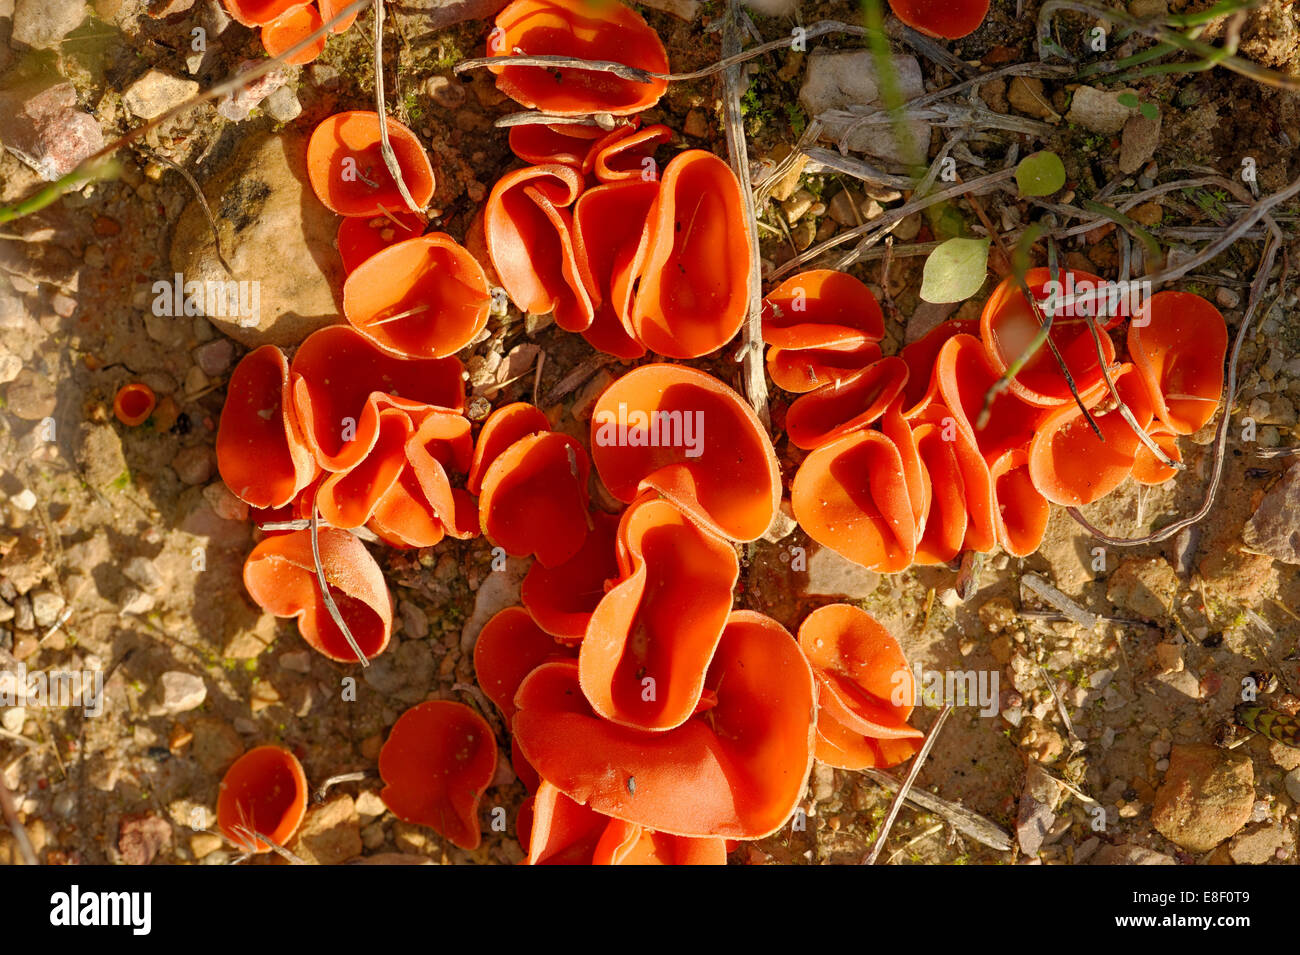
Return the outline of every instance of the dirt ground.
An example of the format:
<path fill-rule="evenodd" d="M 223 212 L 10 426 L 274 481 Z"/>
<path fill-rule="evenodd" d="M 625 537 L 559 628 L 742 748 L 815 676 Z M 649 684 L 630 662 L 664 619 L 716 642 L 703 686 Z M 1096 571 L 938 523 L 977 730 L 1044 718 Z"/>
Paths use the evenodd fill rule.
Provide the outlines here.
<path fill-rule="evenodd" d="M 231 863 L 239 854 L 211 831 L 220 776 L 244 749 L 279 742 L 299 754 L 314 789 L 340 773 L 368 774 L 330 787 L 289 849 L 308 861 L 336 863 L 401 854 L 444 863 L 517 863 L 523 856 L 512 827 L 524 790 L 505 764 L 483 804 L 484 844 L 472 854 L 386 812 L 376 796 L 378 748 L 401 711 L 422 699 L 457 699 L 501 720 L 476 690 L 466 625 L 507 602 L 525 564 L 494 574 L 485 538 L 406 553 L 377 547 L 401 621 L 389 650 L 362 674 L 309 651 L 292 624 L 261 613 L 244 592 L 240 571 L 256 532 L 216 473 L 213 445 L 229 372 L 245 349 L 204 317 L 157 319 L 149 310 L 153 282 L 170 279 L 177 252 L 207 230 L 181 166 L 206 192 L 220 226 L 239 243 L 240 221 L 256 221 L 250 256 L 280 244 L 324 257 L 333 250 L 266 220 L 259 190 L 220 183 L 273 181 L 275 163 L 255 151 L 269 142 L 297 142 L 328 114 L 373 106 L 369 13 L 311 66 L 285 73 L 302 114 L 282 122 L 261 109 L 235 122 L 205 104 L 121 151 L 122 172 L 0 229 L 0 283 L 8 283 L 0 348 L 22 365 L 0 393 L 0 664 L 38 670 L 105 670 L 104 714 L 32 707 L 3 712 L 0 769 L 44 863 Z M 1040 551 L 1024 560 L 989 554 L 963 601 L 955 565 L 880 577 L 827 560 L 803 571 L 818 549 L 799 531 L 744 547 L 738 605 L 767 612 L 791 630 L 818 604 L 850 598 L 879 617 L 926 673 L 973 672 L 997 683 L 989 708 L 958 701 L 915 785 L 978 814 L 1011 837 L 1002 849 L 953 826 L 953 814 L 904 807 L 880 859 L 894 863 L 985 864 L 1167 861 L 1295 864 L 1298 796 L 1285 779 L 1300 766 L 1300 750 L 1255 734 L 1224 753 L 1250 764 L 1249 818 L 1210 849 L 1192 850 L 1158 832 L 1152 818 L 1175 746 L 1224 743 L 1245 678 L 1254 678 L 1264 702 L 1290 706 L 1300 684 L 1300 584 L 1296 566 L 1241 550 L 1243 525 L 1293 459 L 1258 454 L 1298 443 L 1300 327 L 1294 283 L 1269 295 L 1242 351 L 1221 493 L 1195 531 L 1155 546 L 1103 547 L 1057 507 Z M 419 134 L 435 164 L 440 228 L 462 239 L 492 182 L 515 162 L 493 120 L 515 109 L 480 71 L 464 83 L 451 66 L 482 51 L 488 20 L 426 31 L 398 5 L 386 47 L 390 110 Z M 111 139 L 137 124 L 121 93 L 151 67 L 210 85 L 262 53 L 256 33 L 231 24 L 195 76 L 185 61 L 204 0 L 154 20 L 137 0 L 96 0 L 94 14 L 51 51 L 11 46 L 0 87 L 58 72 Z M 1179 167 L 1207 167 L 1239 182 L 1243 157 L 1256 159 L 1260 195 L 1277 191 L 1300 175 L 1300 96 L 1219 68 L 1146 77 L 1134 84 L 1142 101 L 1158 104 L 1162 120 L 1153 162 L 1128 179 L 1173 180 Z M 535 399 L 559 429 L 586 438 L 585 410 L 620 363 L 597 364 L 581 338 L 511 310 L 466 357 L 474 385 L 494 404 Z M 872 777 L 816 766 L 802 811 L 787 831 L 734 851 L 732 863 L 854 863 L 867 856 L 892 798 Z M 1010 146 L 1057 151 L 1080 200 L 1117 178 L 1120 141 L 1065 120 L 1076 82 L 1050 79 L 1042 93 L 1056 117 L 1042 135 L 997 131 L 968 143 L 970 155 L 997 169 Z M 1213 468 L 1212 428 L 1181 441 L 1187 472 L 1158 489 L 1128 484 L 1085 512 L 1094 525 L 1123 536 L 1144 535 L 1199 506 Z M 799 98 L 808 56 L 784 50 L 754 60 L 744 106 L 751 162 L 779 159 L 807 128 Z M 838 229 L 836 198 L 858 216 L 870 197 L 886 210 L 906 200 L 865 194 L 860 183 L 833 173 L 802 176 L 811 206 L 796 218 L 776 199 L 762 209 L 762 254 L 769 271 Z M 1034 60 L 1038 3 L 996 0 L 983 27 L 947 47 L 978 71 Z M 719 82 L 679 82 L 645 119 L 680 131 L 673 145 L 725 150 Z M 917 310 L 923 256 L 902 254 L 851 270 L 888 299 L 886 355 L 897 351 Z M 1215 298 L 1236 333 L 1262 244 L 1243 240 L 1177 285 Z M 1300 13 L 1277 1 L 1248 15 L 1239 53 L 1280 71 L 1300 72 Z M 693 23 L 641 6 L 681 72 L 719 59 L 722 2 L 709 0 Z M 1200 247 L 1161 229 L 1214 227 L 1229 194 L 1204 188 L 1165 194 L 1150 227 L 1165 246 Z M 1119 255 L 1116 230 L 1097 229 L 1064 245 L 1069 265 L 1113 275 Z M 823 19 L 857 20 L 856 4 L 802 2 L 795 17 L 751 14 L 764 40 Z M 111 414 L 114 392 L 133 379 L 149 383 L 163 404 L 148 424 L 126 429 Z M 1051 616 L 1053 608 L 1021 590 L 1031 572 L 1103 620 L 1091 629 Z M 43 184 L 26 164 L 0 153 L 0 204 L 26 197 Z M 197 708 L 166 712 L 162 674 L 198 675 L 207 693 Z M 539 346 L 543 364 L 496 389 L 498 358 L 523 343 Z M 1012 192 L 989 192 L 980 202 L 995 224 L 1029 212 Z M 1003 80 L 983 86 L 980 101 L 999 114 L 1022 115 Z M 734 348 L 697 364 L 740 388 Z M 1063 16 L 1057 27 L 1067 49 L 1083 50 L 1084 21 Z M 774 438 L 788 483 L 800 455 L 778 430 Z M 953 74 L 921 58 L 928 90 L 953 84 Z M 917 218 L 898 244 L 934 240 L 934 223 Z M 0 862 L 20 861 L 14 835 L 0 826 Z M 809 47 L 860 48 L 862 40 L 828 35 Z M 1299 203 L 1272 210 L 1282 227 L 1294 229 Z M 778 427 L 791 398 L 772 388 L 772 415 Z M 975 317 L 994 282 L 954 314 Z M 339 693 L 346 675 L 360 677 L 356 703 Z M 296 295 L 291 274 L 263 294 Z M 913 717 L 926 730 L 939 710 L 925 705 Z M 486 824 L 499 806 L 510 823 L 501 833 Z M 960 201 L 954 211 L 978 228 L 972 207 Z M 951 131 L 932 129 L 931 158 Z M 1175 12 L 1209 6 L 1171 0 Z"/>

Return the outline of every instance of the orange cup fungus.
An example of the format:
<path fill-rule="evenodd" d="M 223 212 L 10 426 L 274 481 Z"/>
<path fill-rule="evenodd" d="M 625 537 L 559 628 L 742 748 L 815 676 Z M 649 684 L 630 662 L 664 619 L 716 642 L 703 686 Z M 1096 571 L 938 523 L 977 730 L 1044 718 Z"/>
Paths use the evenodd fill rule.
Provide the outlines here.
<path fill-rule="evenodd" d="M 371 111 L 357 110 L 339 113 L 327 118 L 316 127 L 308 141 L 307 162 L 308 179 L 316 196 L 328 208 L 339 215 L 372 217 L 408 209 L 404 199 L 383 158 L 378 113 Z M 411 198 L 420 209 L 424 208 L 433 196 L 435 179 L 427 154 L 414 133 L 395 119 L 386 118 L 389 140 Z"/>
<path fill-rule="evenodd" d="M 649 72 L 667 73 L 668 57 L 661 39 L 636 12 L 616 0 L 514 0 L 496 17 L 496 27 L 487 43 L 489 56 L 558 56 L 619 62 Z M 506 65 L 492 67 L 498 89 L 521 105 L 555 115 L 578 115 L 603 112 L 627 116 L 652 107 L 666 91 L 667 82 L 661 78 L 642 83 L 610 73 L 559 67 Z"/>
<path fill-rule="evenodd" d="M 274 346 L 265 345 L 247 354 L 236 367 L 229 380 L 228 397 L 219 422 L 216 443 L 218 469 L 228 488 L 240 499 L 256 508 L 277 508 L 288 504 L 316 478 L 319 469 L 301 433 L 291 396 L 289 365 L 282 352 Z"/>
<path fill-rule="evenodd" d="M 732 541 L 755 541 L 773 522 L 781 497 L 781 480 L 773 447 L 755 413 L 734 391 L 706 373 L 678 365 L 650 364 L 632 370 L 614 382 L 598 399 L 593 410 L 591 430 L 592 457 L 601 479 L 615 498 L 630 503 L 647 490 L 657 492 L 710 531 Z"/>
<path fill-rule="evenodd" d="M 794 638 L 772 619 L 750 611 L 732 612 L 703 681 L 713 705 L 672 730 L 650 732 L 605 721 L 592 709 L 580 687 L 579 665 L 563 661 L 541 664 L 523 681 L 515 698 L 517 712 L 511 726 L 522 752 L 541 777 L 571 799 L 605 815 L 663 833 L 699 838 L 759 839 L 780 828 L 792 814 L 804 790 L 812 764 L 816 694 L 811 672 Z"/>
<path fill-rule="evenodd" d="M 260 27 L 263 46 L 270 57 L 277 57 L 309 37 L 346 8 L 352 0 L 318 0 L 314 3 L 301 0 L 222 0 L 222 4 L 231 17 L 243 25 Z M 314 61 L 324 49 L 327 35 L 323 35 L 286 60 L 290 65 L 303 65 Z M 352 14 L 333 26 L 329 32 L 339 34 L 349 28 L 356 19 L 356 14 Z"/>
<path fill-rule="evenodd" d="M 114 398 L 113 409 L 115 417 L 122 423 L 130 427 L 140 426 L 151 416 L 157 404 L 155 393 L 149 386 L 139 382 L 133 382 L 120 388 Z"/>
<path fill-rule="evenodd" d="M 461 848 L 472 850 L 480 845 L 481 832 L 477 817 L 479 801 L 494 777 L 497 764 L 497 744 L 489 724 L 465 704 L 446 701 L 428 701 L 406 710 L 393 726 L 379 756 L 379 773 L 386 787 L 379 793 L 387 808 L 403 821 L 428 826 Z"/>
<path fill-rule="evenodd" d="M 587 486 L 591 463 L 583 446 L 570 436 L 550 431 L 541 412 L 526 405 L 512 405 L 495 412 L 482 429 L 471 470 L 471 488 L 476 484 L 481 488 L 479 510 L 482 533 L 512 556 L 535 555 L 540 565 L 550 568 L 564 563 L 580 552 L 590 528 Z M 520 434 L 519 425 L 531 429 Z"/>
<path fill-rule="evenodd" d="M 847 378 L 882 357 L 878 343 L 884 336 L 884 315 L 874 295 L 863 283 L 848 274 L 832 270 L 816 270 L 792 276 L 763 298 L 763 342 L 768 345 L 767 368 L 774 382 L 785 391 L 801 394 Z"/>
<path fill-rule="evenodd" d="M 257 604 L 275 616 L 297 618 L 299 632 L 311 647 L 336 662 L 359 662 L 327 608 L 317 580 L 309 531 L 302 530 L 268 537 L 255 547 L 244 563 L 244 586 Z M 357 537 L 343 530 L 324 528 L 319 531 L 320 559 L 330 594 L 359 649 L 369 659 L 385 650 L 391 636 L 393 604 L 380 567 Z"/>
<path fill-rule="evenodd" d="M 374 253 L 354 269 L 344 284 L 343 311 L 350 324 L 381 348 L 406 357 L 421 358 L 449 357 L 470 343 L 486 327 L 491 301 L 487 278 L 480 263 L 466 250 L 443 232 L 403 240 Z"/>
<path fill-rule="evenodd" d="M 893 766 L 918 752 L 923 734 L 908 724 L 915 696 L 914 677 L 896 640 L 871 615 L 851 605 L 837 604 L 822 607 L 806 617 L 798 633 L 799 644 L 806 655 L 819 688 L 816 758 L 829 765 L 848 770 Z"/>
<path fill-rule="evenodd" d="M 889 0 L 889 5 L 894 15 L 906 25 L 926 35 L 942 39 L 960 39 L 975 31 L 982 24 L 990 5 L 989 0 L 917 0 Z"/>
<path fill-rule="evenodd" d="M 727 840 L 719 838 L 693 838 L 670 835 L 601 814 L 572 800 L 549 783 L 543 781 L 520 827 L 519 840 L 527 851 L 527 865 L 726 865 Z"/>
<path fill-rule="evenodd" d="M 297 831 L 305 815 L 308 792 L 307 780 L 301 763 L 289 750 L 273 745 L 265 745 L 250 750 L 236 760 L 227 771 L 220 785 L 217 807 L 217 824 L 224 836 L 242 850 L 258 854 L 272 851 L 272 843 L 283 848 Z"/>
<path fill-rule="evenodd" d="M 487 201 L 484 216 L 487 249 L 493 266 L 511 300 L 526 313 L 554 313 L 556 324 L 568 331 L 585 331 L 595 315 L 585 264 L 575 253 L 571 213 L 569 209 L 582 190 L 581 174 L 572 167 L 555 163 L 547 165 L 525 167 L 506 174 L 495 184 Z"/>
<path fill-rule="evenodd" d="M 923 734 L 910 724 L 916 689 L 900 644 L 867 612 L 839 603 L 814 610 L 793 635 L 773 618 L 733 607 L 741 579 L 736 543 L 758 540 L 774 523 L 784 487 L 772 440 L 751 407 L 719 378 L 687 366 L 649 362 L 620 374 L 594 402 L 586 445 L 523 401 L 497 407 L 474 436 L 458 351 L 483 336 L 495 281 L 521 311 L 553 314 L 558 327 L 619 358 L 699 359 L 728 345 L 749 312 L 752 251 L 741 185 L 723 160 L 704 150 L 681 151 L 660 170 L 655 155 L 673 133 L 634 116 L 659 101 L 665 81 L 637 82 L 606 72 L 493 63 L 498 88 L 521 104 L 558 116 L 625 116 L 608 129 L 588 120 L 514 126 L 509 146 L 524 163 L 493 186 L 466 249 L 407 208 L 380 156 L 378 115 L 358 110 L 326 119 L 308 146 L 309 179 L 321 202 L 340 215 L 344 323 L 313 332 L 291 357 L 268 345 L 249 353 L 234 371 L 217 436 L 218 465 L 230 490 L 269 520 L 321 517 L 318 540 L 324 584 L 365 657 L 381 654 L 391 638 L 393 603 L 380 568 L 357 533 L 406 549 L 482 534 L 514 559 L 532 558 L 515 605 L 493 615 L 472 649 L 477 682 L 505 720 L 514 770 L 530 794 L 515 824 L 529 864 L 724 864 L 732 840 L 763 838 L 784 826 L 803 796 L 813 759 L 848 770 L 897 765 L 917 754 Z M 1106 379 L 1161 451 L 1178 460 L 1177 437 L 1202 429 L 1218 408 L 1228 331 L 1220 313 L 1197 296 L 1160 292 L 1130 315 L 1049 295 L 1050 271 L 1029 270 L 1028 292 L 1054 315 L 1050 334 L 1100 435 L 1085 418 L 1049 349 L 1040 349 L 990 402 L 986 396 L 1041 328 L 1038 315 L 1013 278 L 997 286 L 976 320 L 951 320 L 886 358 L 884 312 L 866 284 L 824 268 L 792 276 L 763 299 L 762 328 L 771 380 L 794 396 L 781 420 L 798 464 L 789 490 L 793 515 L 812 540 L 881 573 L 952 561 L 966 549 L 1028 556 L 1042 541 L 1051 503 L 1087 505 L 1131 478 L 1157 484 L 1173 473 L 1124 422 Z M 497 774 L 498 741 L 484 718 L 459 703 L 426 701 L 400 716 L 378 758 L 385 804 L 402 820 L 429 826 L 465 850 L 480 846 L 479 802 Z M 515 0 L 499 14 L 489 53 L 612 59 L 656 73 L 669 69 L 662 42 L 637 14 L 614 0 Z M 275 530 L 246 559 L 244 584 L 259 606 L 296 623 L 307 644 L 339 663 L 358 659 L 325 606 L 309 529 Z M 264 747 L 221 796 L 274 841 L 289 837 L 302 814 L 292 756 Z M 978 27 L 988 4 L 893 0 L 899 19 L 932 36 L 959 37 Z M 389 120 L 388 131 L 416 205 L 427 206 L 436 186 L 428 156 L 411 130 Z M 227 0 L 240 18 L 276 37 L 320 20 L 315 6 Z M 1066 288 L 1102 280 L 1065 269 Z M 253 794 L 263 779 L 278 780 L 274 799 Z M 319 16 L 333 17 L 341 0 L 320 1 Z M 1111 335 L 1125 316 L 1131 319 L 1122 346 Z"/>
<path fill-rule="evenodd" d="M 625 510 L 617 537 L 623 578 L 601 599 L 590 618 L 579 656 L 579 677 L 587 699 L 598 715 L 614 723 L 651 730 L 669 730 L 681 725 L 702 707 L 706 672 L 728 620 L 740 566 L 732 546 L 696 524 L 671 502 L 648 495 Z"/>
<path fill-rule="evenodd" d="M 1210 420 L 1218 405 L 1228 333 L 1222 317 L 1207 301 L 1184 293 L 1160 293 L 1137 305 L 1086 272 L 1060 272 L 1056 289 L 1047 269 L 1030 269 L 1025 279 L 1031 293 L 1054 318 L 1050 336 L 1070 370 L 1092 423 L 1084 417 L 1048 347 L 1034 354 L 1001 391 L 994 388 L 1041 328 L 1037 316 L 1012 278 L 999 285 L 983 308 L 981 322 L 945 321 L 896 357 L 874 358 L 855 371 L 842 353 L 832 353 L 830 382 L 808 389 L 826 355 L 816 349 L 830 341 L 849 349 L 869 346 L 875 325 L 867 291 L 832 273 L 810 273 L 790 279 L 767 299 L 764 331 L 773 377 L 798 395 L 786 411 L 785 426 L 792 445 L 807 451 L 790 488 L 793 514 L 813 540 L 881 573 L 953 560 L 962 550 L 989 551 L 997 544 L 1014 557 L 1035 552 L 1045 532 L 1051 502 L 1075 507 L 1094 502 L 1131 477 L 1142 483 L 1162 483 L 1174 474 L 1135 434 L 1110 393 L 1107 377 L 1141 429 L 1173 460 L 1179 460 L 1174 436 L 1197 430 Z M 1127 316 L 1129 362 L 1118 362 L 1110 330 Z M 858 328 L 834 313 L 837 286 L 843 299 L 860 303 L 838 314 L 867 317 Z"/>

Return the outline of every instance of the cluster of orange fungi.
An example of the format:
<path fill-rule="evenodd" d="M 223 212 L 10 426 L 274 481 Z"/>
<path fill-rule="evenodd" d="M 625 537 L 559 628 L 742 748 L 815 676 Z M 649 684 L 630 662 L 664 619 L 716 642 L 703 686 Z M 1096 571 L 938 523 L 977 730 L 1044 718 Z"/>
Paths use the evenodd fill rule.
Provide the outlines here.
<path fill-rule="evenodd" d="M 719 379 L 683 364 L 644 363 L 619 376 L 594 403 L 588 444 L 555 430 L 540 408 L 518 402 L 495 409 L 474 436 L 457 352 L 481 338 L 498 282 L 519 310 L 554 314 L 557 324 L 620 359 L 702 357 L 730 343 L 745 317 L 750 253 L 739 182 L 713 154 L 689 149 L 658 170 L 653 153 L 673 137 L 665 126 L 641 127 L 634 114 L 656 103 L 666 84 L 632 82 L 604 73 L 511 65 L 495 68 L 499 88 L 522 104 L 557 115 L 601 112 L 624 118 L 610 130 L 578 122 L 514 126 L 509 145 L 526 164 L 498 181 L 464 247 L 411 212 L 382 158 L 377 114 L 346 112 L 321 122 L 308 143 L 309 182 L 321 202 L 340 215 L 344 323 L 313 332 L 290 357 L 272 345 L 251 351 L 233 372 L 216 442 L 220 474 L 265 531 L 243 568 L 247 591 L 268 612 L 293 619 L 309 646 L 341 664 L 382 654 L 392 635 L 393 599 L 359 529 L 398 549 L 482 535 L 510 556 L 532 558 L 518 605 L 488 621 L 473 648 L 477 680 L 508 726 L 513 770 L 529 791 L 515 828 L 531 863 L 724 863 L 731 844 L 775 833 L 797 809 L 814 759 L 846 770 L 896 765 L 917 753 L 922 734 L 908 724 L 916 688 L 898 642 L 866 612 L 843 603 L 820 607 L 792 634 L 773 618 L 734 607 L 740 567 L 735 544 L 757 540 L 774 523 L 784 490 L 772 441 L 748 403 Z M 763 324 L 770 378 L 797 397 L 784 419 L 791 445 L 807 452 L 790 487 L 793 512 L 810 537 L 860 563 L 887 572 L 950 560 L 965 549 L 1031 553 L 1041 537 L 1049 503 L 1088 504 L 1130 476 L 1153 483 L 1171 476 L 1113 410 L 1106 378 L 1167 454 L 1213 415 L 1227 334 L 1220 314 L 1195 295 L 1156 294 L 1127 331 L 1127 361 L 1118 361 L 1112 320 L 1058 320 L 1050 332 L 1105 440 L 1094 436 L 1046 349 L 1028 362 L 978 426 L 984 395 L 1039 328 L 1032 308 L 1014 286 L 999 286 L 978 322 L 948 321 L 895 357 L 882 357 L 883 314 L 868 288 L 848 274 L 818 270 L 793 277 L 766 297 Z M 385 805 L 400 819 L 427 825 L 466 850 L 480 845 L 479 801 L 498 773 L 497 737 L 483 715 L 460 703 L 433 699 L 408 710 L 395 723 L 378 759 Z M 617 2 L 518 0 L 501 12 L 488 51 L 619 59 L 658 73 L 668 70 L 663 43 L 638 15 Z M 245 755 L 225 777 L 218 811 L 223 832 L 251 852 L 283 844 L 301 820 L 306 788 L 301 765 L 286 750 L 264 746 Z M 390 119 L 387 130 L 410 198 L 422 208 L 434 195 L 434 172 L 414 133 Z M 592 479 L 623 507 L 615 514 L 592 502 Z M 1040 297 L 1047 273 L 1030 272 L 1029 290 Z M 680 429 L 701 422 L 689 447 Z"/>
<path fill-rule="evenodd" d="M 306 39 L 340 14 L 353 0 L 251 0 L 220 0 L 231 17 L 244 26 L 259 28 L 264 49 L 272 57 L 279 56 Z M 325 50 L 326 38 L 322 36 L 284 61 L 291 65 L 303 65 L 313 61 Z M 343 34 L 356 20 L 355 12 L 334 25 L 329 32 Z"/>
<path fill-rule="evenodd" d="M 1012 276 L 1000 283 L 985 305 L 979 321 L 947 320 L 895 356 L 881 357 L 883 314 L 871 291 L 854 277 L 836 271 L 810 271 L 787 280 L 764 299 L 764 336 L 769 374 L 779 387 L 796 394 L 784 418 L 791 444 L 808 452 L 794 477 L 790 493 L 793 516 L 811 538 L 863 566 L 890 574 L 914 564 L 946 564 L 962 552 L 1002 549 L 1018 558 L 1038 550 L 1052 503 L 1078 507 L 1095 502 L 1129 478 L 1146 485 L 1162 484 L 1176 472 L 1143 443 L 1122 414 L 1117 397 L 1170 462 L 1180 460 L 1176 437 L 1196 432 L 1214 416 L 1222 388 L 1228 329 L 1221 314 L 1205 299 L 1182 292 L 1161 292 L 1135 302 L 1126 333 L 1127 360 L 1119 361 L 1110 331 L 1126 319 L 1101 279 L 1084 272 L 1061 270 L 1056 285 L 1080 290 L 1070 314 L 1054 316 L 1050 335 L 1080 395 L 1077 402 L 1049 347 L 1040 348 L 986 407 L 987 396 L 1040 330 L 1039 316 Z M 1036 302 L 1050 303 L 1048 268 L 1029 269 L 1024 282 Z"/>

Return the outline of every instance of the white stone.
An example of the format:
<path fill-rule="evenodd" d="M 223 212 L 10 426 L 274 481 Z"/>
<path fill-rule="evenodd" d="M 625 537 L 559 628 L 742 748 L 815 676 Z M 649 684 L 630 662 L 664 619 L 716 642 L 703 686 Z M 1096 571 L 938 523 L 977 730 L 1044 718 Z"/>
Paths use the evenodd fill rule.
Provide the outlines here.
<path fill-rule="evenodd" d="M 182 671 L 170 671 L 163 674 L 160 680 L 161 690 L 161 709 L 164 714 L 173 715 L 193 710 L 202 704 L 206 698 L 206 687 L 201 677 Z"/>

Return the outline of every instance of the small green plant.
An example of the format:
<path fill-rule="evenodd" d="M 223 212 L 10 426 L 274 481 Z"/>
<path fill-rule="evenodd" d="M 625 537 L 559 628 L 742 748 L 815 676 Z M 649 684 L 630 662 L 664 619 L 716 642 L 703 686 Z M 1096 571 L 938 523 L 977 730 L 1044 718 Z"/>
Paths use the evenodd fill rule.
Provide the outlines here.
<path fill-rule="evenodd" d="M 940 244 L 927 258 L 923 270 L 920 295 L 923 300 L 934 304 L 960 302 L 972 297 L 983 284 L 987 276 L 990 239 L 952 238 Z"/>
<path fill-rule="evenodd" d="M 1049 151 L 1040 151 L 1025 157 L 1017 166 L 1015 176 L 1018 188 L 1022 196 L 1031 197 L 1039 197 L 1051 195 L 1062 188 L 1066 181 L 1066 171 L 1062 160 L 1056 153 Z"/>
<path fill-rule="evenodd" d="M 1159 108 L 1154 102 L 1140 101 L 1136 95 L 1130 92 L 1120 93 L 1116 101 L 1129 109 L 1137 109 L 1146 119 L 1154 121 L 1159 117 Z"/>

